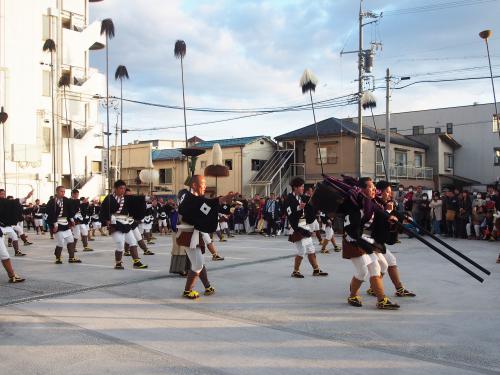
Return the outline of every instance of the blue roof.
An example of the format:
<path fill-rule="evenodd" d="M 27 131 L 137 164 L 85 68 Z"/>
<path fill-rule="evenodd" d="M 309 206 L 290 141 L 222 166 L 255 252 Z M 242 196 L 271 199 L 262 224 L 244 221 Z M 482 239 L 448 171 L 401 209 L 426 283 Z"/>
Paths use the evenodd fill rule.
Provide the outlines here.
<path fill-rule="evenodd" d="M 179 149 L 163 149 L 161 150 L 153 150 L 152 153 L 152 160 L 155 161 L 168 160 L 177 159 L 181 159 L 184 157 Z"/>
<path fill-rule="evenodd" d="M 220 143 L 221 148 L 232 147 L 237 147 L 244 146 L 248 144 L 256 141 L 260 139 L 265 138 L 272 142 L 269 137 L 263 136 L 253 136 L 251 137 L 234 138 L 228 139 L 223 139 L 208 141 L 199 142 L 194 145 L 195 147 L 206 148 L 212 148 L 215 143 Z"/>

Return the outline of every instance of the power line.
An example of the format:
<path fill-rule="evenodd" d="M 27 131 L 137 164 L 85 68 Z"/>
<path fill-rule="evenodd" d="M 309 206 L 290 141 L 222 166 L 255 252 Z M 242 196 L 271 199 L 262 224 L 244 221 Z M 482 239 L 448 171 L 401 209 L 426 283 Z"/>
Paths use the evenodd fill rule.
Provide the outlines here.
<path fill-rule="evenodd" d="M 468 6 L 480 5 L 495 2 L 499 0 L 463 0 L 457 1 L 445 2 L 414 7 L 397 9 L 389 11 L 383 13 L 384 16 L 396 16 L 408 14 L 414 14 L 432 11 L 436 11 L 441 10 L 461 7 Z"/>
<path fill-rule="evenodd" d="M 190 127 L 215 124 L 232 121 L 248 118 L 260 116 L 269 114 L 282 113 L 290 111 L 307 110 L 311 109 L 303 108 L 305 109 L 291 109 L 277 110 L 265 112 L 261 112 L 248 114 L 240 116 L 210 121 L 194 123 L 186 125 Z M 184 125 L 171 125 L 167 126 L 163 126 L 148 128 L 141 128 L 127 129 L 129 132 L 142 131 L 165 130 L 184 127 Z M 317 107 L 314 108 L 324 109 L 340 107 L 356 104 L 358 100 L 354 101 L 349 101 L 351 100 L 336 104 Z"/>

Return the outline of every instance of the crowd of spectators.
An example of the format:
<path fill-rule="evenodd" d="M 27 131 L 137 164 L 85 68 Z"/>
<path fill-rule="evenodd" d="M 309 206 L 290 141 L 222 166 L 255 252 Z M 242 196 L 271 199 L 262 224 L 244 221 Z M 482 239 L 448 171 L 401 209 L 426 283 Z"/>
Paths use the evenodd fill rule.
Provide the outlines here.
<path fill-rule="evenodd" d="M 434 234 L 450 237 L 457 238 L 495 241 L 500 238 L 500 194 L 495 187 L 489 186 L 486 192 L 482 192 L 453 189 L 445 189 L 441 191 L 425 192 L 421 186 L 414 187 L 410 185 L 407 189 L 401 184 L 394 197 L 398 211 L 412 217 L 415 222 L 420 226 Z"/>

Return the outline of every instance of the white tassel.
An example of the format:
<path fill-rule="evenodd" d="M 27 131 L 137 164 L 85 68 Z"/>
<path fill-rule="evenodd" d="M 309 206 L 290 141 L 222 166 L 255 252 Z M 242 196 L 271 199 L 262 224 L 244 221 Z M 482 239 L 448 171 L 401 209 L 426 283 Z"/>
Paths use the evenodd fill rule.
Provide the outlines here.
<path fill-rule="evenodd" d="M 305 93 L 305 92 L 310 90 L 315 91 L 315 88 L 318 82 L 317 78 L 309 69 L 305 69 L 302 76 L 300 80 L 300 84 L 299 84 L 302 88 L 302 92 Z"/>
<path fill-rule="evenodd" d="M 223 165 L 222 158 L 222 151 L 220 145 L 221 144 L 216 143 L 213 145 L 212 152 L 212 165 Z"/>
<path fill-rule="evenodd" d="M 376 98 L 372 92 L 370 91 L 364 91 L 361 97 L 361 104 L 363 108 L 364 109 L 371 108 L 375 108 L 376 106 Z"/>

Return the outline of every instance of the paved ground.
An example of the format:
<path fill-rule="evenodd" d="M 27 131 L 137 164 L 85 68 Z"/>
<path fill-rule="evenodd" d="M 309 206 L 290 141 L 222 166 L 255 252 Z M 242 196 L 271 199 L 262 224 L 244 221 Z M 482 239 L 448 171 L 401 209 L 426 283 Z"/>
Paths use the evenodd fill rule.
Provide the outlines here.
<path fill-rule="evenodd" d="M 52 241 L 31 235 L 37 244 L 24 249 L 30 256 L 13 259 L 17 272 L 29 278 L 26 283 L 11 286 L 0 272 L 0 374 L 232 374 L 423 374 L 499 374 L 500 370 L 500 302 L 499 294 L 500 268 L 495 262 L 500 245 L 485 242 L 450 240 L 452 245 L 493 272 L 482 285 L 415 240 L 406 240 L 392 249 L 397 255 L 404 283 L 419 294 L 415 299 L 398 299 L 402 306 L 401 311 L 378 311 L 373 298 L 365 296 L 363 309 L 347 306 L 345 298 L 353 267 L 338 254 L 319 255 L 321 267 L 331 273 L 328 278 L 312 278 L 307 264 L 303 269 L 306 279 L 290 279 L 293 251 L 285 238 L 265 238 L 258 236 L 240 236 L 218 246 L 227 260 L 220 262 L 207 261 L 210 279 L 218 291 L 215 295 L 194 301 L 180 299 L 184 279 L 168 274 L 170 237 L 161 237 L 152 248 L 157 254 L 143 259 L 151 266 L 148 270 L 132 270 L 129 262 L 125 271 L 113 271 L 113 252 L 110 238 L 99 238 L 91 244 L 97 250 L 92 253 L 77 253 L 85 263 L 78 265 L 53 265 Z M 387 292 L 392 294 L 394 290 L 386 279 Z"/>

